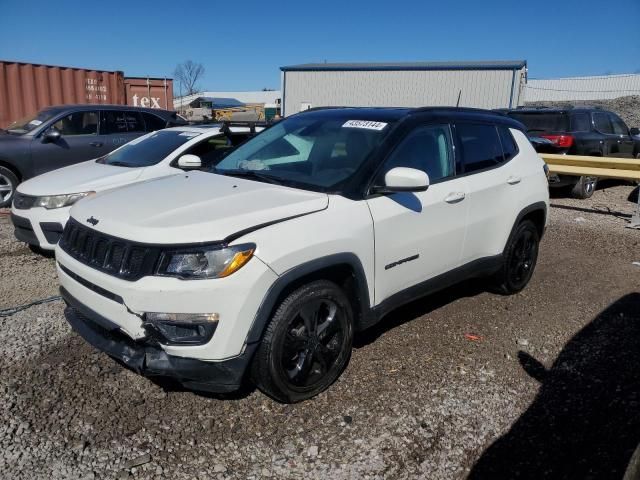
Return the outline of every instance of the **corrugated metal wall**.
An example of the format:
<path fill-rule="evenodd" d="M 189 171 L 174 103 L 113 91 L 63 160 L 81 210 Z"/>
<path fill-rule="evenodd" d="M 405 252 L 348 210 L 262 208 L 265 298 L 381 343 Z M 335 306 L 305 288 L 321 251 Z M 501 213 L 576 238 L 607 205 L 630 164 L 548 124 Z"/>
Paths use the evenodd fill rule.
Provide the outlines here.
<path fill-rule="evenodd" d="M 408 107 L 431 106 L 456 106 L 458 95 L 462 89 L 460 106 L 483 108 L 508 108 L 511 102 L 514 107 L 520 104 L 521 83 L 525 77 L 524 69 L 514 72 L 510 70 L 417 70 L 393 71 L 285 71 L 283 82 L 283 102 L 284 114 L 288 116 L 300 111 L 305 104 L 313 107 L 328 106 L 389 106 Z M 510 99 L 513 84 L 513 95 Z"/>
<path fill-rule="evenodd" d="M 0 128 L 6 127 L 12 122 L 34 113 L 46 106 L 77 103 L 104 104 L 125 104 L 122 72 L 89 70 L 54 66 L 0 61 Z"/>
<path fill-rule="evenodd" d="M 601 100 L 633 95 L 640 95 L 640 74 L 628 74 L 626 75 L 591 76 L 542 80 L 530 79 L 526 87 L 525 102 L 552 101 L 591 100 Z"/>
<path fill-rule="evenodd" d="M 150 79 L 143 77 L 125 77 L 124 83 L 126 94 L 126 104 L 133 106 L 155 108 L 173 110 L 173 81 L 170 79 Z"/>

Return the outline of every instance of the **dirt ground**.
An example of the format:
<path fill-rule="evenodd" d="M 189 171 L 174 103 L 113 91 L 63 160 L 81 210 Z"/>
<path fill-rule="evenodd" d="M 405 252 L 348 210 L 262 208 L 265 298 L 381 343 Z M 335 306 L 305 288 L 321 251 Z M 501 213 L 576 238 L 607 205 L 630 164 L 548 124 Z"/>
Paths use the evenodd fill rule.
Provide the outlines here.
<path fill-rule="evenodd" d="M 219 397 L 163 387 L 126 370 L 85 343 L 66 325 L 61 301 L 37 305 L 8 316 L 0 312 L 0 478 L 15 479 L 165 478 L 170 479 L 223 478 L 399 478 L 460 479 L 620 478 L 640 437 L 640 262 L 640 231 L 624 228 L 636 205 L 629 200 L 633 187 L 605 183 L 590 200 L 580 201 L 555 196 L 535 275 L 528 289 L 510 298 L 485 292 L 486 281 L 474 281 L 448 290 L 391 313 L 379 326 L 358 336 L 350 363 L 339 381 L 316 399 L 295 405 L 281 405 L 250 388 L 230 397 Z M 8 216 L 0 213 L 0 310 L 58 294 L 53 260 L 37 256 L 13 239 Z"/>

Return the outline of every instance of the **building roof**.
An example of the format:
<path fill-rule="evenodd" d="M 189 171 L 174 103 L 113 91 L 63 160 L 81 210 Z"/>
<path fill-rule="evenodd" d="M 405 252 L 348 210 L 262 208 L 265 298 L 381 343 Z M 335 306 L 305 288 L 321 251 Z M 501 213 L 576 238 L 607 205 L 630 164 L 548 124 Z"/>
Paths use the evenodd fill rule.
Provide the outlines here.
<path fill-rule="evenodd" d="M 509 61 L 474 61 L 452 62 L 401 62 L 379 63 L 313 63 L 294 65 L 281 67 L 281 71 L 285 72 L 292 71 L 396 71 L 419 70 L 518 70 L 523 68 L 527 65 L 526 60 L 511 60 Z"/>
<path fill-rule="evenodd" d="M 197 104 L 204 102 L 210 102 L 213 106 L 218 108 L 239 107 L 243 106 L 245 104 L 234 98 L 218 97 L 205 96 L 201 96 L 191 100 L 190 105 Z"/>
<path fill-rule="evenodd" d="M 278 90 L 269 90 L 265 91 L 237 91 L 233 92 L 213 91 L 205 91 L 190 95 L 174 98 L 174 108 L 178 108 L 184 105 L 188 105 L 195 99 L 199 97 L 214 97 L 233 98 L 245 104 L 275 104 L 281 97 L 281 92 Z"/>

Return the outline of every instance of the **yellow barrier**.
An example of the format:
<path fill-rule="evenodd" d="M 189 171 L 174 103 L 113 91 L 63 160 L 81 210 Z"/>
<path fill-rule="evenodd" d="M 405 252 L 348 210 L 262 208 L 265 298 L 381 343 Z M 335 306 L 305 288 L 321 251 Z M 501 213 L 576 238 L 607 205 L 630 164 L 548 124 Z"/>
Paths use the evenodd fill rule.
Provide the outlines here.
<path fill-rule="evenodd" d="M 590 176 L 602 178 L 610 178 L 640 181 L 640 160 L 626 158 L 600 157 L 548 154 L 539 154 L 547 164 L 551 173 L 579 176 Z"/>

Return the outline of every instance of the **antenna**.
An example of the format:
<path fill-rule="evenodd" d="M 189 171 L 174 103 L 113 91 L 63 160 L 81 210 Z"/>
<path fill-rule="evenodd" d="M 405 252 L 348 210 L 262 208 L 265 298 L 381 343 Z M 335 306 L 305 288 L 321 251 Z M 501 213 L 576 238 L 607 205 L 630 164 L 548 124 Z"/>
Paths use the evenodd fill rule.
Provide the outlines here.
<path fill-rule="evenodd" d="M 459 94 L 457 100 L 456 107 L 459 107 L 461 97 L 462 89 L 460 89 Z"/>

